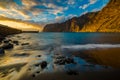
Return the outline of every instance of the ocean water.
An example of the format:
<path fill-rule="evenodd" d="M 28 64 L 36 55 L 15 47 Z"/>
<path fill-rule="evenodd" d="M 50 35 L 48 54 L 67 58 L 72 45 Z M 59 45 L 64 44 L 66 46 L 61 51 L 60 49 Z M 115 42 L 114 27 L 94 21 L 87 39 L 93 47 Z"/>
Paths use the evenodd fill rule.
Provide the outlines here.
<path fill-rule="evenodd" d="M 29 78 L 32 80 L 39 80 L 40 77 L 44 80 L 78 80 L 82 79 L 91 80 L 104 80 L 105 77 L 105 80 L 114 80 L 111 78 L 119 77 L 113 73 L 119 74 L 120 62 L 120 33 L 23 33 L 21 34 L 11 35 L 6 38 L 6 39 L 10 39 L 13 41 L 17 41 L 20 43 L 17 45 L 14 44 L 14 48 L 9 50 L 5 50 L 5 55 L 0 57 L 0 78 L 4 80 L 26 80 Z M 57 61 L 56 57 L 60 57 L 60 56 L 71 59 L 75 62 L 66 64 L 68 63 L 63 64 L 55 63 Z M 36 64 L 42 62 L 42 61 L 46 61 L 48 63 L 47 67 L 43 70 L 39 67 L 33 66 Z M 28 69 L 32 70 L 28 73 L 27 71 Z M 40 70 L 40 73 L 35 73 Z M 26 74 L 27 72 L 27 76 L 23 76 Z M 42 57 L 37 57 L 39 55 Z M 31 76 L 34 74 L 36 76 Z M 61 76 L 63 74 L 65 77 Z M 103 77 L 100 79 L 101 75 Z M 93 76 L 96 75 L 97 77 Z M 70 76 L 73 75 L 73 77 Z M 10 78 L 8 77 L 11 76 Z M 87 79 L 90 78 L 92 79 Z"/>

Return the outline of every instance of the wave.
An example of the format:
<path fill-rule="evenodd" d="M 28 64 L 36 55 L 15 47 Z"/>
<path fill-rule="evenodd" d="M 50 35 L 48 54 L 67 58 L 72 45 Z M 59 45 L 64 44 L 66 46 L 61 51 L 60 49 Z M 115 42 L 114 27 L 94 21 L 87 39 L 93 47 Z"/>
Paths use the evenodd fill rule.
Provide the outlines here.
<path fill-rule="evenodd" d="M 120 44 L 85 44 L 83 45 L 65 45 L 61 46 L 61 48 L 66 49 L 89 49 L 102 48 L 120 48 Z"/>

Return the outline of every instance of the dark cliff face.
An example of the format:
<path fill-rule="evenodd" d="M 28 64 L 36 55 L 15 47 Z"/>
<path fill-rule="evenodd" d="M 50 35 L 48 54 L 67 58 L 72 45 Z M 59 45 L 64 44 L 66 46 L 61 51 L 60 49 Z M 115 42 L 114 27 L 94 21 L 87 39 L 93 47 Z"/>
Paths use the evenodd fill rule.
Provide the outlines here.
<path fill-rule="evenodd" d="M 42 30 L 45 32 L 120 32 L 120 0 L 109 0 L 111 1 L 107 4 L 108 5 L 101 10 L 102 11 L 96 12 L 88 13 L 79 17 L 75 17 L 65 22 L 61 23 L 50 24 L 46 25 L 44 29 Z"/>
<path fill-rule="evenodd" d="M 91 19 L 95 17 L 95 14 L 96 16 L 98 12 L 90 12 L 92 13 L 88 13 L 83 15 L 79 17 L 75 17 L 62 23 L 49 24 L 44 27 L 43 31 L 46 32 L 79 32 L 79 30 L 81 30 L 85 24 L 89 22 Z"/>
<path fill-rule="evenodd" d="M 0 23 L 0 36 L 5 36 L 13 34 L 21 33 L 22 31 L 17 29 L 11 28 L 7 26 L 1 25 Z"/>

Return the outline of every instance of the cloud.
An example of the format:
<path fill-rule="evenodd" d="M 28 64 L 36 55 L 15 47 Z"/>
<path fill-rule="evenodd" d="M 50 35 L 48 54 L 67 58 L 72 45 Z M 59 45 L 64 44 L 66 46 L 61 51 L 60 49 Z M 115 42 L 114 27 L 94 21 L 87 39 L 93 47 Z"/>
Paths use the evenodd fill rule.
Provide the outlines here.
<path fill-rule="evenodd" d="M 89 12 L 90 11 L 86 11 L 81 14 L 82 15 L 83 15 Z"/>
<path fill-rule="evenodd" d="M 66 20 L 70 19 L 74 17 L 78 17 L 76 16 L 78 15 L 70 14 L 66 17 Z"/>
<path fill-rule="evenodd" d="M 99 8 L 96 8 L 92 10 L 92 12 L 96 12 L 100 10 Z"/>
<path fill-rule="evenodd" d="M 56 16 L 55 21 L 55 23 L 60 23 L 66 20 L 65 17 L 66 16 Z"/>
<path fill-rule="evenodd" d="M 91 12 L 94 8 L 96 8 L 97 5 L 94 5 L 94 4 L 98 2 L 98 1 L 99 0 L 0 0 L 0 16 L 5 16 L 10 18 L 19 19 L 26 21 L 28 21 L 40 23 L 49 23 L 55 21 L 62 21 L 63 19 L 63 22 L 65 17 L 65 19 L 71 15 L 76 15 L 78 16 L 85 12 L 88 7 L 93 5 L 96 7 L 93 8 L 92 6 Z M 99 2 L 102 3 L 103 3 L 104 0 L 100 1 Z M 103 6 L 102 4 L 101 6 Z M 105 5 L 105 2 L 104 3 Z"/>
<path fill-rule="evenodd" d="M 90 4 L 95 4 L 97 1 L 98 0 L 90 0 Z"/>
<path fill-rule="evenodd" d="M 20 11 L 17 9 L 11 7 L 8 9 L 0 7 L 0 12 L 4 13 L 2 14 L 0 14 L 1 15 L 5 14 L 3 15 L 6 17 L 18 18 L 19 19 L 20 18 L 24 20 L 25 20 L 29 19 L 29 16 L 24 13 L 24 11 Z"/>
<path fill-rule="evenodd" d="M 63 16 L 65 15 L 60 16 L 56 16 L 55 19 L 55 21 L 53 22 L 59 23 L 63 22 L 74 17 L 77 17 L 77 15 L 70 14 L 67 16 Z"/>
<path fill-rule="evenodd" d="M 29 17 L 25 12 L 25 11 L 20 8 L 15 2 L 11 2 L 7 4 L 7 1 L 6 3 L 7 0 L 5 0 L 5 3 L 4 1 L 2 2 L 1 0 L 0 4 L 2 4 L 0 7 L 0 15 L 4 14 L 5 17 L 16 18 L 25 20 L 29 19 Z"/>
<path fill-rule="evenodd" d="M 89 0 L 89 3 L 87 4 L 85 4 L 79 7 L 81 9 L 85 9 L 89 7 L 91 5 L 96 3 L 98 1 L 96 0 Z"/>
<path fill-rule="evenodd" d="M 84 9 L 86 9 L 89 5 L 90 4 L 86 4 L 84 5 L 79 7 L 79 8 Z"/>
<path fill-rule="evenodd" d="M 43 5 L 47 8 L 46 11 L 47 11 L 51 14 L 57 15 L 59 13 L 63 13 L 64 9 L 64 8 L 56 5 L 52 3 L 44 3 Z"/>
<path fill-rule="evenodd" d="M 57 8 L 59 6 L 54 5 L 56 4 L 50 3 L 43 3 L 44 6 L 48 8 L 53 9 Z"/>

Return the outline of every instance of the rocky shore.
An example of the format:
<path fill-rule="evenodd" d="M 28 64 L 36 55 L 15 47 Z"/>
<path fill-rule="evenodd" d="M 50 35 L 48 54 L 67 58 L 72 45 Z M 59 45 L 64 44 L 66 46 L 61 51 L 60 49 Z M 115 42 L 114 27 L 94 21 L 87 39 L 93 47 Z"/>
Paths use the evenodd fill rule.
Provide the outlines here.
<path fill-rule="evenodd" d="M 3 25 L 0 24 L 0 55 L 5 53 L 4 49 L 5 51 L 5 49 L 9 49 L 13 48 L 13 44 L 9 43 L 11 40 L 5 40 L 5 37 L 9 35 L 21 33 L 23 31 L 19 30 L 16 29 L 12 28 L 11 28 L 7 26 Z M 4 44 L 2 45 L 1 45 L 3 40 Z"/>
<path fill-rule="evenodd" d="M 75 47 L 71 46 L 67 47 L 68 46 L 59 45 L 56 43 L 47 43 L 50 42 L 54 42 L 50 39 L 41 37 L 40 35 L 42 34 L 43 37 L 43 33 L 35 34 L 37 33 L 30 34 L 26 33 L 21 33 L 23 34 L 11 35 L 7 36 L 1 43 L 1 47 L 0 52 L 1 50 L 0 65 L 0 80 L 40 80 L 38 79 L 47 80 L 81 80 L 79 79 L 86 80 L 114 80 L 114 77 L 119 77 L 118 73 L 114 69 L 110 67 L 115 61 L 116 63 L 116 67 L 120 63 L 116 61 L 119 60 L 119 54 L 113 54 L 114 52 L 117 53 L 117 50 L 115 49 L 116 50 L 112 52 L 112 47 L 109 51 L 109 49 L 100 48 L 96 49 L 84 50 L 79 49 L 79 47 Z M 102 65 L 102 63 L 103 61 L 109 61 L 107 62 L 108 63 L 104 62 L 104 65 Z M 113 62 L 112 64 L 112 60 L 114 60 Z M 120 50 L 118 51 L 118 52 L 120 52 Z M 46 33 L 49 34 L 51 33 Z"/>

